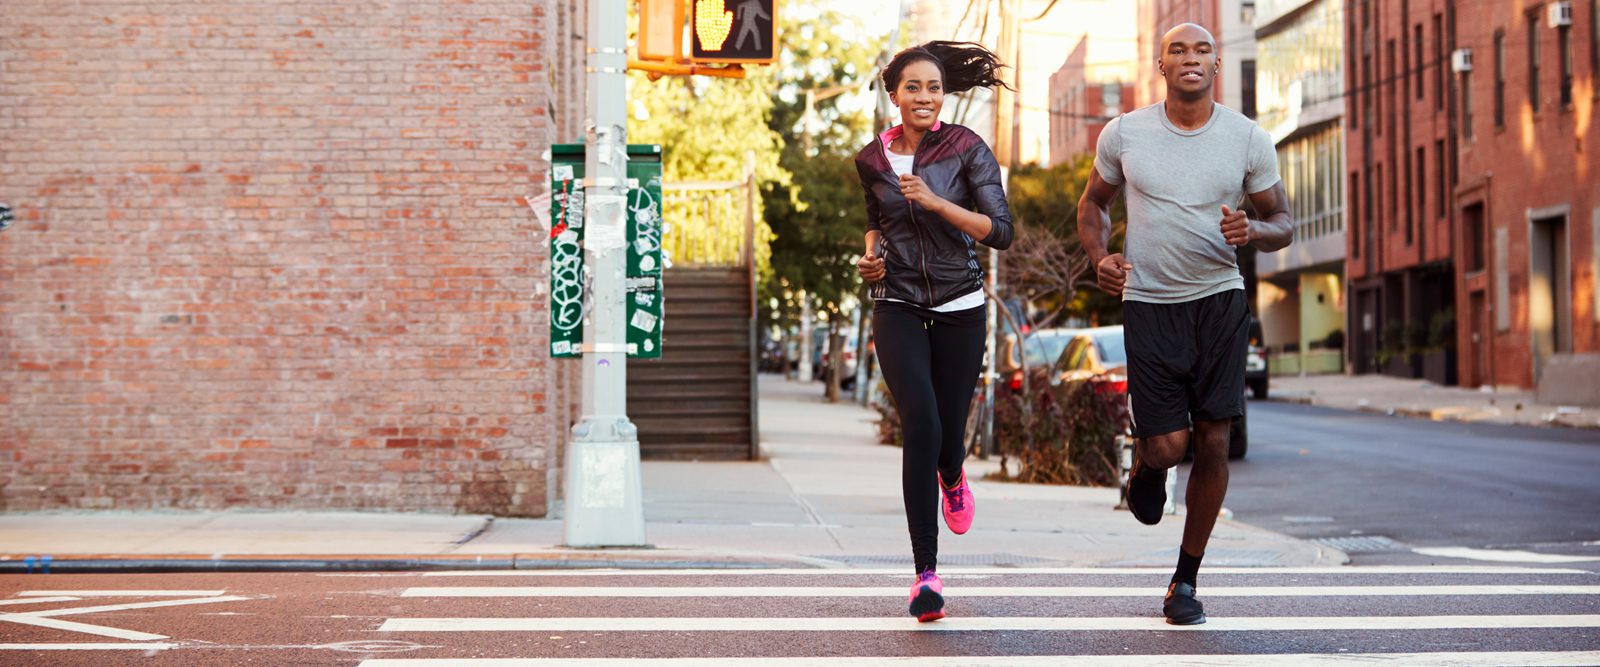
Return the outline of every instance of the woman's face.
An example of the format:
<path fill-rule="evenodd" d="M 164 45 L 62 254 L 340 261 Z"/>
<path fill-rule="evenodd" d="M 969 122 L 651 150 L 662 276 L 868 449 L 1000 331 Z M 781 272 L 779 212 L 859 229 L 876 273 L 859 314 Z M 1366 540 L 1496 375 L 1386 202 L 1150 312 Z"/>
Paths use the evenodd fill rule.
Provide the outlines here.
<path fill-rule="evenodd" d="M 937 122 L 942 106 L 944 88 L 939 68 L 936 64 L 927 60 L 917 60 L 906 66 L 902 71 L 900 80 L 895 90 L 891 92 L 891 99 L 899 108 L 903 125 L 910 129 L 927 131 Z"/>

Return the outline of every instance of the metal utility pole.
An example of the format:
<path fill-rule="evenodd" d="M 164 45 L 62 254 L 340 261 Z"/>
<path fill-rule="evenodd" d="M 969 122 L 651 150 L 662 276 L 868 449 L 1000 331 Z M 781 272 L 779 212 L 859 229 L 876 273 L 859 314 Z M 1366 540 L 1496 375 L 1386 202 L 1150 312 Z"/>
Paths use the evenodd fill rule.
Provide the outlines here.
<path fill-rule="evenodd" d="M 642 546 L 646 545 L 637 429 L 626 415 L 626 306 L 625 302 L 627 161 L 626 134 L 627 0 L 589 0 L 587 67 L 588 111 L 585 159 L 585 262 L 590 272 L 589 309 L 582 361 L 582 418 L 573 428 L 566 459 L 564 534 L 567 547 Z"/>

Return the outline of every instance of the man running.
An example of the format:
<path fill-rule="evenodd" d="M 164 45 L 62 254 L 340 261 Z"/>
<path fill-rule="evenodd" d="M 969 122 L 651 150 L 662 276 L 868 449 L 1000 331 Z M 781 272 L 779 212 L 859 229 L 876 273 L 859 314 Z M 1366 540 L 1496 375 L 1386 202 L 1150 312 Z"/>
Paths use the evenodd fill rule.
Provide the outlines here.
<path fill-rule="evenodd" d="M 1170 624 L 1204 623 L 1203 605 L 1195 598 L 1197 572 L 1228 487 L 1227 457 L 1231 421 L 1243 415 L 1244 367 L 1250 314 L 1234 248 L 1249 245 L 1268 253 L 1290 245 L 1293 227 L 1271 137 L 1253 121 L 1212 101 L 1212 87 L 1220 65 L 1214 37 L 1200 25 L 1182 24 L 1165 33 L 1158 65 L 1167 87 L 1167 99 L 1110 121 L 1100 136 L 1094 166 L 1078 209 L 1079 234 L 1105 292 L 1123 296 L 1135 456 L 1128 486 L 1128 504 L 1137 520 L 1153 526 L 1164 513 L 1166 471 L 1181 462 L 1194 432 L 1194 461 L 1186 493 L 1187 515 L 1177 567 L 1164 599 L 1163 612 Z M 1126 253 L 1108 254 L 1110 204 L 1119 190 L 1126 190 L 1127 216 Z M 1238 207 L 1245 195 L 1262 219 L 1250 219 Z"/>

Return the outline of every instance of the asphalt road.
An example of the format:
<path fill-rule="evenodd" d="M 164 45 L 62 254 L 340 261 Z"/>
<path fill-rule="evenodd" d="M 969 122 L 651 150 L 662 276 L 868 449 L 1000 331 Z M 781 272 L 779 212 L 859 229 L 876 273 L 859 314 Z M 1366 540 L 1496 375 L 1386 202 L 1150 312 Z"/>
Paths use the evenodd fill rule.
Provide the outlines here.
<path fill-rule="evenodd" d="M 1437 422 L 1290 404 L 1252 401 L 1249 410 L 1250 449 L 1247 458 L 1230 465 L 1231 485 L 1225 505 L 1237 520 L 1302 538 L 1337 538 L 1356 564 L 1462 562 L 1414 553 L 1415 548 L 1461 547 L 1600 557 L 1600 520 L 1594 512 L 1600 505 L 1600 431 Z"/>
<path fill-rule="evenodd" d="M 1298 665 L 1384 653 L 1386 664 L 1600 664 L 1600 574 L 1564 569 L 1405 568 L 1255 569 L 1203 573 L 1201 593 L 1212 619 L 1204 625 L 1178 630 L 1161 622 L 1158 608 L 1167 570 L 1023 571 L 996 568 L 947 572 L 948 619 L 921 625 L 904 615 L 906 576 L 899 567 L 884 571 L 663 573 L 375 574 L 10 575 L 0 581 L 0 665 L 331 665 L 370 667 L 651 666 L 650 658 L 681 660 L 671 665 L 782 666 L 778 658 L 812 658 L 804 665 L 852 667 L 908 656 L 912 665 L 1016 665 L 1127 664 Z"/>

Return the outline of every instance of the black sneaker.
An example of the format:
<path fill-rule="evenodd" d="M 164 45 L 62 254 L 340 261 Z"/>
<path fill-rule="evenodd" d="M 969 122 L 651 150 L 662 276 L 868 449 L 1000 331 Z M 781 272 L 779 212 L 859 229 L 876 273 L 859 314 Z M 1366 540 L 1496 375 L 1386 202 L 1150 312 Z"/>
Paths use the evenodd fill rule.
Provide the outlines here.
<path fill-rule="evenodd" d="M 1166 502 L 1165 484 L 1167 471 L 1147 467 L 1136 452 L 1128 483 L 1127 502 L 1130 511 L 1139 522 L 1148 525 L 1156 525 L 1161 520 Z"/>
<path fill-rule="evenodd" d="M 1196 591 L 1194 587 L 1186 583 L 1180 582 L 1172 582 L 1163 601 L 1163 612 L 1169 624 L 1178 625 L 1188 625 L 1203 624 L 1206 620 L 1202 603 L 1195 598 Z"/>

